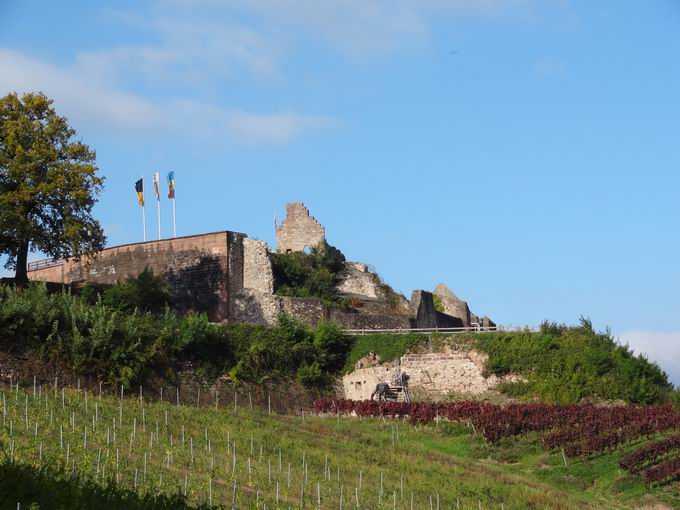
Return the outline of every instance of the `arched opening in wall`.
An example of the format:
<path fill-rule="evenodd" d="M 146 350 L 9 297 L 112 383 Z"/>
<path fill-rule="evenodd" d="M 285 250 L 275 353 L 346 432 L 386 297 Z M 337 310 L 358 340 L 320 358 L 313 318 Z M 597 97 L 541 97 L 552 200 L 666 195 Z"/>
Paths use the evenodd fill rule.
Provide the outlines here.
<path fill-rule="evenodd" d="M 310 255 L 312 250 L 311 251 L 311 247 L 307 245 L 305 245 L 303 249 L 303 253 L 306 255 Z"/>
<path fill-rule="evenodd" d="M 290 249 L 286 249 L 286 252 L 284 253 L 288 254 L 292 253 L 292 250 Z"/>

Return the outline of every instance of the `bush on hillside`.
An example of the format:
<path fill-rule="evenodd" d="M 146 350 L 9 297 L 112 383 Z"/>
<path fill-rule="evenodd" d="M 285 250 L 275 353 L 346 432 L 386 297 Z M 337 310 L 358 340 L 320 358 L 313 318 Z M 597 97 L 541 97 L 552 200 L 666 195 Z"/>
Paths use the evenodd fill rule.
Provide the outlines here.
<path fill-rule="evenodd" d="M 540 333 L 534 334 L 526 332 L 496 333 L 481 334 L 475 337 L 477 347 L 490 355 L 485 369 L 490 373 L 500 376 L 512 373 L 524 375 L 528 378 L 528 384 L 520 384 L 508 391 L 515 395 L 534 396 L 550 402 L 563 403 L 578 402 L 583 399 L 596 398 L 607 400 L 622 400 L 633 403 L 650 404 L 666 400 L 672 388 L 667 376 L 656 364 L 649 361 L 642 355 L 635 355 L 628 347 L 619 345 L 608 331 L 603 333 L 596 332 L 588 319 L 581 318 L 581 325 L 573 327 L 547 322 L 542 324 Z"/>
<path fill-rule="evenodd" d="M 149 312 L 134 311 L 130 313 L 106 304 L 101 300 L 94 304 L 67 292 L 49 293 L 44 284 L 36 283 L 22 290 L 0 285 L 0 349 L 6 352 L 31 353 L 44 357 L 56 356 L 81 373 L 95 375 L 112 384 L 130 386 L 140 381 L 152 372 L 173 374 L 179 363 L 188 361 L 208 379 L 229 372 L 235 381 L 258 382 L 274 379 L 297 377 L 299 368 L 318 366 L 324 377 L 313 377 L 309 370 L 300 379 L 311 385 L 326 384 L 331 381 L 330 373 L 338 371 L 350 346 L 350 339 L 334 325 L 321 324 L 314 330 L 282 314 L 277 325 L 272 328 L 240 324 L 223 325 L 210 323 L 204 314 L 188 314 L 181 317 L 166 308 L 162 315 L 156 316 Z"/>
<path fill-rule="evenodd" d="M 143 311 L 157 314 L 162 312 L 166 306 L 171 305 L 171 292 L 167 281 L 163 276 L 154 274 L 152 270 L 147 268 L 136 277 L 130 277 L 104 290 L 102 300 L 104 304 L 125 312 Z"/>
<path fill-rule="evenodd" d="M 333 324 L 321 323 L 313 330 L 282 313 L 275 328 L 258 328 L 257 333 L 246 336 L 232 336 L 237 361 L 229 373 L 234 380 L 246 380 L 256 382 L 262 382 L 292 373 L 296 374 L 301 382 L 308 386 L 323 386 L 331 382 L 330 374 L 336 373 L 344 361 L 345 354 L 349 349 L 351 339 Z"/>
<path fill-rule="evenodd" d="M 284 254 L 276 253 L 271 254 L 275 293 L 279 295 L 301 297 L 317 297 L 327 304 L 343 304 L 343 300 L 338 294 L 335 286 L 339 272 L 343 270 L 345 258 L 339 250 L 324 242 L 319 246 L 311 249 L 310 253 L 294 252 Z"/>
<path fill-rule="evenodd" d="M 673 404 L 679 411 L 680 409 L 680 388 L 675 388 L 674 390 L 669 393 L 669 402 Z"/>

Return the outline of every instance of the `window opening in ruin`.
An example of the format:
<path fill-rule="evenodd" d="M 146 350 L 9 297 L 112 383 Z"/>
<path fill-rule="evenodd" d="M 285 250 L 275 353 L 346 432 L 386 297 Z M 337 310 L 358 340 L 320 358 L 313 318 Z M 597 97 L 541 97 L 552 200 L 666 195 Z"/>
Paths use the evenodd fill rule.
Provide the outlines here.
<path fill-rule="evenodd" d="M 307 245 L 305 245 L 303 249 L 303 253 L 307 255 L 310 255 L 311 253 L 311 247 Z"/>

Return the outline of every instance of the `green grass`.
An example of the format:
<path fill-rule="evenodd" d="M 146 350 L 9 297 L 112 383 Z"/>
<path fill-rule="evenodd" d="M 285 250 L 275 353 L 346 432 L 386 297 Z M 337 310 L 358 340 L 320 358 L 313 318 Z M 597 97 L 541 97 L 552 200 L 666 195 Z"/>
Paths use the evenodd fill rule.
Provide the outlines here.
<path fill-rule="evenodd" d="M 371 353 L 377 354 L 380 358 L 380 362 L 386 362 L 394 360 L 402 356 L 408 351 L 413 349 L 419 344 L 427 341 L 428 336 L 423 334 L 405 334 L 401 335 L 387 334 L 369 334 L 365 335 L 356 336 L 354 342 L 345 362 L 344 371 L 348 373 L 354 370 L 355 364 L 363 357 Z"/>
<path fill-rule="evenodd" d="M 138 398 L 94 397 L 75 390 L 65 390 L 63 405 L 61 392 L 34 390 L 4 390 L 0 437 L 2 469 L 28 472 L 46 469 L 48 483 L 32 483 L 29 493 L 11 477 L 0 477 L 0 508 L 28 508 L 36 501 L 41 508 L 73 508 L 73 496 L 100 487 L 104 496 L 120 500 L 130 490 L 140 502 L 166 496 L 178 508 L 209 503 L 231 508 L 235 482 L 238 508 L 277 508 L 275 484 L 279 485 L 279 508 L 300 508 L 302 498 L 305 508 L 315 508 L 318 488 L 322 508 L 340 508 L 341 490 L 344 508 L 354 508 L 357 495 L 363 508 L 408 508 L 413 493 L 414 508 L 429 508 L 429 497 L 440 499 L 440 508 L 586 508 L 633 508 L 647 497 L 672 501 L 673 487 L 650 489 L 617 469 L 618 454 L 606 455 L 590 461 L 570 461 L 565 468 L 560 454 L 542 451 L 535 436 L 506 441 L 495 447 L 487 444 L 464 425 L 447 423 L 414 427 L 406 422 L 372 419 L 268 415 L 266 411 L 230 407 L 204 408 L 145 402 Z M 100 503 L 101 509 L 125 506 L 117 503 Z M 14 465 L 8 468 L 12 448 Z M 185 479 L 188 497 L 183 498 Z"/>

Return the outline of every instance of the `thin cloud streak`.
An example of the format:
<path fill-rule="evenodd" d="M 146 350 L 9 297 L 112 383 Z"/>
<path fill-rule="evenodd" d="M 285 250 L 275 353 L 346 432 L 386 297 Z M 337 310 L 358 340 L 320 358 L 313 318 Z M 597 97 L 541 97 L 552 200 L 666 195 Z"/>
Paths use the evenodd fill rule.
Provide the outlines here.
<path fill-rule="evenodd" d="M 287 31 L 292 27 L 294 32 L 301 29 L 318 39 L 324 40 L 337 50 L 348 55 L 364 57 L 368 54 L 383 53 L 413 45 L 429 39 L 430 33 L 428 26 L 431 18 L 449 13 L 494 16 L 506 12 L 531 12 L 534 1 L 530 0 L 423 0 L 416 2 L 405 0 L 193 0 L 159 0 L 160 12 L 172 11 L 194 13 L 201 9 L 213 16 L 228 16 L 240 12 L 256 17 L 267 26 Z"/>

